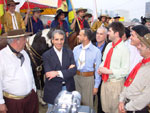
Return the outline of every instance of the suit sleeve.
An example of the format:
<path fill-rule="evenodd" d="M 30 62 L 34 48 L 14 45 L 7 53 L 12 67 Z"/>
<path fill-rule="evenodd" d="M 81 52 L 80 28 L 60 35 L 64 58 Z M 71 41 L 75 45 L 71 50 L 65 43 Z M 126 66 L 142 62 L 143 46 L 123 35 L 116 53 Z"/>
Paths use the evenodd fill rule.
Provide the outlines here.
<path fill-rule="evenodd" d="M 50 56 L 46 53 L 45 52 L 42 56 L 43 64 L 45 73 L 51 71 L 52 71 L 52 70 L 49 59 L 50 59 Z"/>

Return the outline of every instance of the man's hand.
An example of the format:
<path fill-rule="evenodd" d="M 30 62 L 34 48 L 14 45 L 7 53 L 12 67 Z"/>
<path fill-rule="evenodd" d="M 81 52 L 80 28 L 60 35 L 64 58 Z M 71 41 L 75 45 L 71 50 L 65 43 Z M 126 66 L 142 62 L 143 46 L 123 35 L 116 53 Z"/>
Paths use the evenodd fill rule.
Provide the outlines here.
<path fill-rule="evenodd" d="M 94 88 L 93 91 L 93 95 L 96 95 L 98 91 L 98 88 Z"/>
<path fill-rule="evenodd" d="M 105 67 L 100 67 L 99 70 L 100 73 L 105 74 L 113 74 L 111 70 Z"/>
<path fill-rule="evenodd" d="M 103 75 L 102 74 L 100 71 L 100 67 L 97 71 L 99 75 Z"/>
<path fill-rule="evenodd" d="M 6 105 L 4 104 L 0 104 L 0 113 L 7 113 L 8 110 L 7 109 Z"/>
<path fill-rule="evenodd" d="M 120 102 L 118 107 L 119 113 L 126 113 L 125 109 L 124 108 L 124 103 L 122 102 Z"/>
<path fill-rule="evenodd" d="M 58 72 L 56 71 L 49 71 L 51 72 L 46 72 L 46 78 L 50 78 L 47 80 L 50 80 L 57 76 L 58 74 Z"/>
<path fill-rule="evenodd" d="M 73 64 L 72 63 L 69 67 L 69 69 L 74 68 L 76 66 Z"/>

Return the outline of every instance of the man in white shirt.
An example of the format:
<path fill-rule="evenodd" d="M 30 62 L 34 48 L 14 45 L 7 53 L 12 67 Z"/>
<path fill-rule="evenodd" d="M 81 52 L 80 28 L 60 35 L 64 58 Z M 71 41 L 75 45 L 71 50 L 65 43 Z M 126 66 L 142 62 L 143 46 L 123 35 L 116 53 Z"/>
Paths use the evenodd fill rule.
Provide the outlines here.
<path fill-rule="evenodd" d="M 65 36 L 65 33 L 61 30 L 55 30 L 52 34 L 52 39 L 53 47 L 47 51 L 42 55 L 44 68 L 45 73 L 46 77 L 46 79 L 44 89 L 44 101 L 47 102 L 49 107 L 53 105 L 56 97 L 61 90 L 66 90 L 71 91 L 75 90 L 75 85 L 73 76 L 76 74 L 77 67 L 76 69 L 74 58 L 73 56 L 73 52 L 71 50 L 64 48 L 63 48 Z"/>
<path fill-rule="evenodd" d="M 24 51 L 24 47 L 26 43 L 26 37 L 32 33 L 25 33 L 25 31 L 21 29 L 19 30 L 14 30 L 7 32 L 7 35 L 5 36 L 1 36 L 0 38 L 7 38 L 8 44 L 5 48 L 0 51 L 0 98 L 0 113 L 38 113 L 38 99 L 37 97 L 35 84 L 32 71 L 31 64 L 28 54 Z"/>
<path fill-rule="evenodd" d="M 112 22 L 114 23 L 110 24 L 108 33 L 109 37 L 109 38 L 112 42 L 107 45 L 104 52 L 103 57 L 103 61 L 100 65 L 100 67 L 98 71 L 101 76 L 102 74 L 102 78 L 103 82 L 101 88 L 101 94 L 102 108 L 105 113 L 118 113 L 119 95 L 121 92 L 122 91 L 125 78 L 128 74 L 129 68 L 129 51 L 122 40 L 122 37 L 124 34 L 125 29 L 122 23 L 118 22 Z"/>

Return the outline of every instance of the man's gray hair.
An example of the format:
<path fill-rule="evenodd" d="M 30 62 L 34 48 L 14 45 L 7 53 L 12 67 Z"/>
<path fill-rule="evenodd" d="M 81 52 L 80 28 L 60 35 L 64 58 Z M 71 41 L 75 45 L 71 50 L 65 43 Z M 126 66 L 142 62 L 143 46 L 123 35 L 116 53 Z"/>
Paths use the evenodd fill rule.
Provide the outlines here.
<path fill-rule="evenodd" d="M 109 30 L 105 27 L 102 27 L 102 26 L 98 28 L 97 31 L 101 29 L 103 29 L 104 30 L 106 35 L 107 35 L 108 31 Z"/>
<path fill-rule="evenodd" d="M 64 31 L 57 29 L 58 30 L 54 30 L 52 34 L 52 39 L 54 39 L 54 35 L 57 33 L 64 36 L 65 39 L 65 35 Z"/>
<path fill-rule="evenodd" d="M 16 40 L 19 40 L 19 38 L 14 38 L 16 39 L 7 39 L 7 43 L 10 44 Z"/>

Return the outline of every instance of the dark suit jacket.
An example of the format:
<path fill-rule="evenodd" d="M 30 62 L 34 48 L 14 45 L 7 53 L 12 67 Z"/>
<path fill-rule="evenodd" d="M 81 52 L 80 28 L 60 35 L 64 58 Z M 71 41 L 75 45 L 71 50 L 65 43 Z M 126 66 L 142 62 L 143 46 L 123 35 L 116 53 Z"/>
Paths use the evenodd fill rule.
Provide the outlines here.
<path fill-rule="evenodd" d="M 68 69 L 71 64 L 73 64 L 75 65 L 74 57 L 73 56 L 73 52 L 70 50 L 63 48 L 62 55 L 62 67 L 61 65 L 58 57 L 55 51 L 54 52 L 54 48 L 51 48 L 51 49 L 45 52 L 42 57 L 43 58 L 44 66 L 45 73 L 51 71 L 56 71 L 60 70 L 63 74 L 63 77 L 65 78 L 56 77 L 50 80 L 49 80 L 46 78 L 44 90 L 44 101 L 50 104 L 54 104 L 54 101 L 59 92 L 62 90 L 62 82 L 65 82 L 66 86 L 68 91 L 72 91 L 75 90 L 75 85 L 73 76 L 77 73 L 76 72 L 77 68 L 76 67 L 69 69 Z"/>

